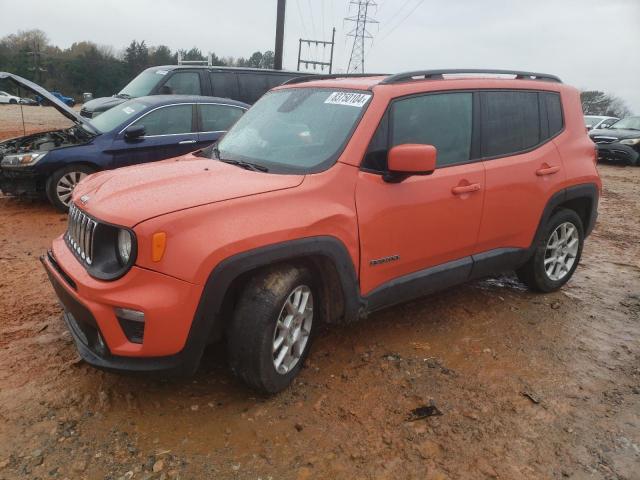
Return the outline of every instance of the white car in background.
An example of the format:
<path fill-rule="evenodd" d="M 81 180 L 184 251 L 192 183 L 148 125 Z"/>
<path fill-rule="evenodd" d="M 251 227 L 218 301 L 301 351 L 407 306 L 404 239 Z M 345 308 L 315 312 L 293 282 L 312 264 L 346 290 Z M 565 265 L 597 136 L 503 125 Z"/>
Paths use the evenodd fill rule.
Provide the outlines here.
<path fill-rule="evenodd" d="M 586 129 L 590 131 L 596 129 L 604 129 L 608 128 L 620 119 L 616 117 L 605 116 L 585 115 L 584 117 Z"/>
<path fill-rule="evenodd" d="M 0 103 L 7 104 L 18 104 L 21 100 L 21 98 L 17 96 L 12 95 L 4 91 L 0 91 Z"/>

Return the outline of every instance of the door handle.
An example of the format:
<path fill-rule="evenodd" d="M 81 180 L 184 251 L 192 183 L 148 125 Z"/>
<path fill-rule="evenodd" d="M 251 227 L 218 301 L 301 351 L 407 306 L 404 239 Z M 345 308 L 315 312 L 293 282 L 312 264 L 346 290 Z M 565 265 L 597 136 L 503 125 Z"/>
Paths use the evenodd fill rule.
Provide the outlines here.
<path fill-rule="evenodd" d="M 539 176 L 549 175 L 557 173 L 560 169 L 560 166 L 549 166 L 546 164 L 536 171 L 536 175 Z"/>
<path fill-rule="evenodd" d="M 196 143 L 196 140 L 185 140 L 178 142 L 179 145 L 192 144 Z"/>
<path fill-rule="evenodd" d="M 455 195 L 459 195 L 467 193 L 471 193 L 479 191 L 481 187 L 479 183 L 473 183 L 475 184 L 464 185 L 460 185 L 452 188 L 451 192 Z"/>

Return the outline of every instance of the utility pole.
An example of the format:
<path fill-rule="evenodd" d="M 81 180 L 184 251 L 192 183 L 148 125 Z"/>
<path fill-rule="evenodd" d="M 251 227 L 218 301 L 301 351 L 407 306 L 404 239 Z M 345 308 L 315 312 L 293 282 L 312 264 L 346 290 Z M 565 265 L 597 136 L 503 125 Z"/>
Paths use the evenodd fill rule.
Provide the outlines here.
<path fill-rule="evenodd" d="M 285 19 L 285 8 L 286 0 L 277 0 L 277 17 L 275 41 L 274 60 L 274 69 L 278 70 L 282 70 L 283 56 L 284 27 Z"/>
<path fill-rule="evenodd" d="M 365 47 L 365 40 L 373 38 L 367 29 L 367 24 L 379 23 L 374 19 L 369 17 L 371 9 L 377 6 L 376 0 L 350 0 L 350 7 L 357 6 L 357 12 L 355 16 L 345 18 L 346 21 L 355 23 L 355 27 L 346 35 L 354 38 L 351 54 L 347 70 L 348 73 L 364 73 Z"/>
<path fill-rule="evenodd" d="M 300 65 L 304 64 L 306 69 L 312 64 L 314 71 L 319 66 L 322 72 L 326 66 L 328 67 L 330 75 L 332 73 L 334 48 L 335 44 L 335 36 L 336 30 L 334 26 L 332 33 L 332 39 L 330 42 L 322 40 L 299 39 L 299 50 L 298 55 L 297 70 L 300 71 Z M 312 45 L 321 46 L 323 50 L 322 61 L 305 59 L 301 58 L 303 44 L 310 48 Z M 330 44 L 330 54 L 329 61 L 324 61 L 324 49 Z"/>
<path fill-rule="evenodd" d="M 41 53 L 39 41 L 35 38 L 33 45 L 33 50 L 25 53 L 33 57 L 33 67 L 27 68 L 31 71 L 34 71 L 34 81 L 40 85 L 42 77 L 42 72 L 47 72 L 46 68 L 41 67 Z"/>

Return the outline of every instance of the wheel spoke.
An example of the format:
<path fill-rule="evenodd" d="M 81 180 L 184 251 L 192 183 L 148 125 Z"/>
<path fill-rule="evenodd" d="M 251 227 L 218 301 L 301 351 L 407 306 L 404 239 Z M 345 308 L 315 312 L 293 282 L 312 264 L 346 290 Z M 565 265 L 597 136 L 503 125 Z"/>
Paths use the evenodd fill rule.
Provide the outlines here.
<path fill-rule="evenodd" d="M 283 305 L 274 329 L 272 345 L 273 355 L 273 365 L 279 374 L 286 374 L 294 368 L 303 356 L 310 335 L 313 319 L 313 296 L 310 288 L 304 285 L 300 285 L 292 290 Z"/>

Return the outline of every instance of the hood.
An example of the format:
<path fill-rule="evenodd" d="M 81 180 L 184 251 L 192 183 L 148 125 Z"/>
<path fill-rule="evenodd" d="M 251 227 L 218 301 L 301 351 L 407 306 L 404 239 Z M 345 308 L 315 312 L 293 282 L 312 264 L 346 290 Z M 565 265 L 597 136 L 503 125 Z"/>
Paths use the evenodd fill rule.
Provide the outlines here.
<path fill-rule="evenodd" d="M 295 187 L 301 184 L 304 179 L 304 175 L 280 175 L 252 171 L 218 161 L 188 155 L 180 158 L 102 172 L 92 175 L 78 185 L 73 194 L 73 201 L 85 211 L 100 220 L 122 226 L 131 227 L 145 220 L 161 215 L 193 207 L 247 196 Z"/>
<path fill-rule="evenodd" d="M 588 135 L 592 138 L 599 137 L 606 137 L 619 140 L 630 138 L 640 138 L 640 130 L 624 129 L 596 129 L 590 131 Z"/>
<path fill-rule="evenodd" d="M 91 100 L 83 104 L 83 110 L 90 112 L 103 112 L 128 100 L 127 98 L 113 97 L 102 97 Z"/>
<path fill-rule="evenodd" d="M 90 123 L 90 122 L 82 117 L 60 100 L 45 89 L 38 85 L 28 80 L 16 75 L 6 72 L 0 72 L 0 79 L 6 79 L 15 85 L 31 92 L 44 98 L 63 115 L 78 125 L 85 125 L 91 131 L 96 131 Z"/>

